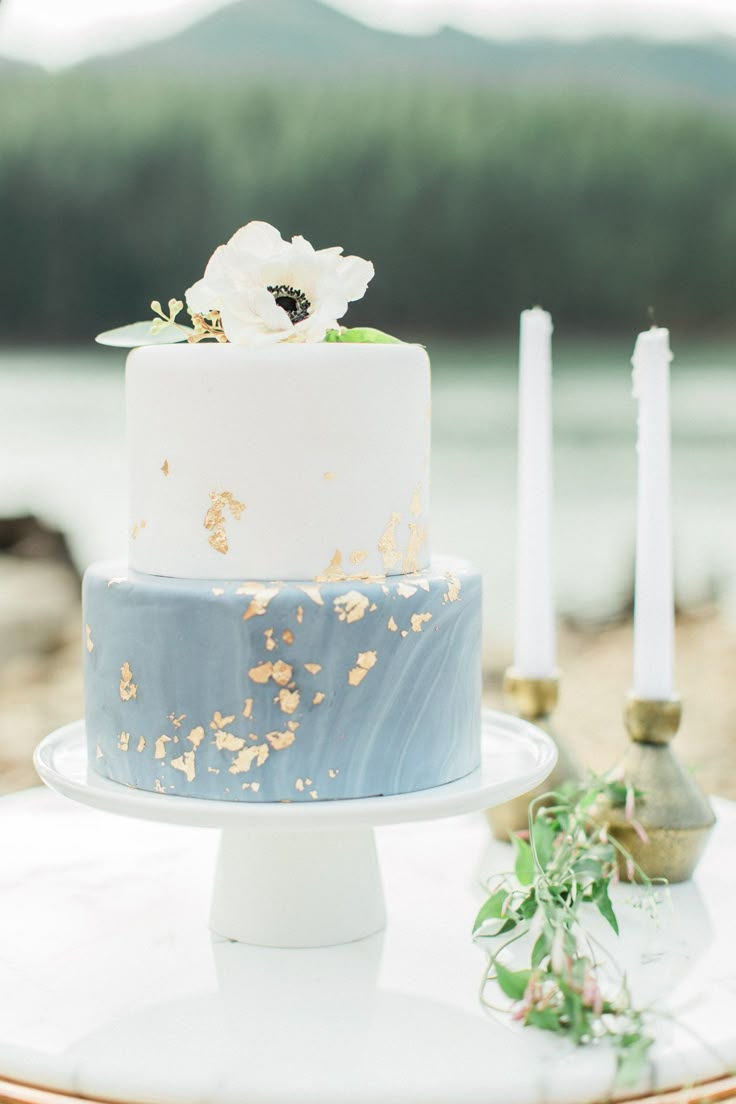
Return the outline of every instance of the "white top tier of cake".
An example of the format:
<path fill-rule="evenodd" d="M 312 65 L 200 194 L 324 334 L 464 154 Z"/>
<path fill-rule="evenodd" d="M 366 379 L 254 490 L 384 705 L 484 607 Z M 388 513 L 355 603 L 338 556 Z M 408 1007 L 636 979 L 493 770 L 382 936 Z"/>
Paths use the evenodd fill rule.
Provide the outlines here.
<path fill-rule="evenodd" d="M 430 365 L 424 349 L 417 345 L 324 344 L 282 344 L 256 350 L 223 343 L 136 348 L 127 359 L 126 378 L 130 503 L 130 565 L 134 570 L 162 576 L 221 579 L 332 579 L 406 573 L 425 567 L 429 561 L 428 527 L 430 428 Z"/>

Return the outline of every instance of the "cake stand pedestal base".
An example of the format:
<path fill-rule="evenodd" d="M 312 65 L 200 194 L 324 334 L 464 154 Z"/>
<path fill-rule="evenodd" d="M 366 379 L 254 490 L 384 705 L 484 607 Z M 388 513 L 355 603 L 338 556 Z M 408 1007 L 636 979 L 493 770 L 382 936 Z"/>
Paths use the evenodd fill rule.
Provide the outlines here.
<path fill-rule="evenodd" d="M 307 832 L 246 830 L 229 828 L 221 833 L 210 916 L 210 928 L 217 934 L 238 942 L 275 947 L 311 947 L 347 943 L 372 935 L 385 927 L 385 906 L 374 833 L 371 828 Z"/>
<path fill-rule="evenodd" d="M 81 803 L 130 817 L 222 830 L 211 909 L 211 926 L 216 933 L 231 940 L 269 947 L 323 947 L 352 942 L 380 931 L 385 923 L 383 893 L 373 830 L 375 826 L 436 819 L 489 808 L 530 790 L 546 778 L 556 764 L 556 747 L 548 735 L 525 721 L 497 712 L 483 711 L 480 767 L 467 776 L 445 785 L 410 793 L 354 799 L 289 802 L 221 801 L 141 791 L 103 778 L 88 766 L 86 736 L 83 722 L 75 722 L 49 735 L 37 748 L 34 759 L 39 776 L 54 790 Z"/>

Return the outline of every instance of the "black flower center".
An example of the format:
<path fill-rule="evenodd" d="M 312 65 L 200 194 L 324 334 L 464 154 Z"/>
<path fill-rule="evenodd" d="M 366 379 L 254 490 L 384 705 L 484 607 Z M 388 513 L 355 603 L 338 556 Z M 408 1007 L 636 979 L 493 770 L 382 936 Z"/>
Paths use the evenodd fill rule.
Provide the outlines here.
<path fill-rule="evenodd" d="M 286 311 L 292 323 L 296 324 L 308 317 L 311 307 L 311 303 L 302 291 L 293 287 L 284 285 L 268 286 L 267 289 L 273 296 L 277 305 Z"/>

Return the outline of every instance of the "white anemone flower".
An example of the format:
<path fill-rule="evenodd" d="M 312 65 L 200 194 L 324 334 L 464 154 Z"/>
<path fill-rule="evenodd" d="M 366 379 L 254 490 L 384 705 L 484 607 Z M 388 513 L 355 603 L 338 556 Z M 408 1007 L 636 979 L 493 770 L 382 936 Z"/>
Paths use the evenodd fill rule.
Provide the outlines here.
<path fill-rule="evenodd" d="M 349 302 L 362 298 L 374 273 L 373 263 L 354 256 L 342 256 L 341 246 L 317 250 L 300 235 L 286 242 L 273 226 L 254 220 L 238 230 L 227 243 L 218 247 L 208 262 L 203 278 L 186 291 L 187 306 L 192 314 L 206 314 L 219 310 L 223 330 L 230 343 L 248 346 L 286 341 L 315 342 L 323 340 L 327 331 L 338 327 L 338 321 L 347 311 Z"/>

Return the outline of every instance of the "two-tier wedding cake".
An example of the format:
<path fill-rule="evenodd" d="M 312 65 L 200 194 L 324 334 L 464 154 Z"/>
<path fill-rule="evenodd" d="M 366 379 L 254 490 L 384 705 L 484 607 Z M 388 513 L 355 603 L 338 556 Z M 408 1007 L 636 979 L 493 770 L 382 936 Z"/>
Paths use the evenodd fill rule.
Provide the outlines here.
<path fill-rule="evenodd" d="M 441 785 L 470 773 L 479 763 L 481 607 L 479 574 L 465 562 L 429 554 L 430 366 L 423 347 L 391 341 L 377 331 L 341 329 L 336 321 L 365 289 L 373 267 L 336 249 L 316 251 L 299 237 L 287 243 L 267 224 L 250 223 L 214 254 L 203 279 L 186 294 L 193 325 L 179 326 L 175 301 L 149 330 L 151 338 L 188 341 L 135 349 L 128 358 L 126 377 L 131 529 L 128 564 L 94 564 L 84 579 L 86 730 L 93 769 L 115 781 L 159 793 L 238 801 L 304 801 L 387 795 Z"/>

